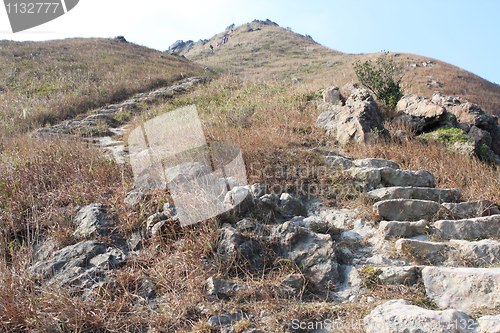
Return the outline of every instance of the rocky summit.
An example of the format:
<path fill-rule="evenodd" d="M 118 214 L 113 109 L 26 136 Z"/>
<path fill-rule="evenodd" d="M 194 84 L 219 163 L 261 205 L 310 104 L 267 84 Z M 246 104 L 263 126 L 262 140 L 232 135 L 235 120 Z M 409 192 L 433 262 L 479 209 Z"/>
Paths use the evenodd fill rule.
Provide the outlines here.
<path fill-rule="evenodd" d="M 319 45 L 309 36 L 298 35 L 269 20 L 256 20 L 240 26 L 231 25 L 208 40 L 174 42 L 164 53 L 130 44 L 123 36 L 87 44 L 82 40 L 20 45 L 15 42 L 0 42 L 10 79 L 0 78 L 0 112 L 17 111 L 6 118 L 0 146 L 0 328 L 7 332 L 289 332 L 500 332 L 500 156 L 499 98 L 482 98 L 497 90 L 462 70 L 436 60 L 405 54 L 346 55 Z M 403 70 L 411 72 L 419 86 L 403 90 L 392 109 L 356 78 L 351 62 L 374 60 L 380 56 L 404 62 Z M 456 78 L 449 73 L 458 73 L 468 85 L 467 95 L 456 96 Z M 104 57 L 93 62 L 86 49 L 93 48 Z M 109 71 L 109 62 L 121 68 L 117 73 Z M 21 83 L 30 78 L 29 88 Z M 81 82 L 68 88 L 69 82 Z"/>

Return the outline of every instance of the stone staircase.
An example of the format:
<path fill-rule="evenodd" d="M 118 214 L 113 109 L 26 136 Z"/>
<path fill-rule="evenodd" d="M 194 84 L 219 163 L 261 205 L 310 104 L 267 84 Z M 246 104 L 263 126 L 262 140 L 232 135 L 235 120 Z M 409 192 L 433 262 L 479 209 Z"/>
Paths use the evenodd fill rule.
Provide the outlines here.
<path fill-rule="evenodd" d="M 428 298 L 445 311 L 436 311 L 419 308 L 404 301 L 392 301 L 379 305 L 365 320 L 365 332 L 390 332 L 407 329 L 411 332 L 500 332 L 500 316 L 488 316 L 475 321 L 465 313 L 481 307 L 494 308 L 500 303 L 500 268 L 495 267 L 500 261 L 500 242 L 496 240 L 500 237 L 500 211 L 495 204 L 487 200 L 460 202 L 461 194 L 459 189 L 443 189 L 435 188 L 434 176 L 426 170 L 415 171 L 403 170 L 394 162 L 381 159 L 366 159 L 356 160 L 331 152 L 322 151 L 328 165 L 351 175 L 375 202 L 373 206 L 374 213 L 382 219 L 378 224 L 372 225 L 354 217 L 341 219 L 342 214 L 349 215 L 348 211 L 341 212 L 337 211 L 323 212 L 321 217 L 338 227 L 350 229 L 341 233 L 341 240 L 361 242 L 365 244 L 352 251 L 352 265 L 346 265 L 344 283 L 339 289 L 339 295 L 351 300 L 360 290 L 360 279 L 356 274 L 367 268 L 375 272 L 381 284 L 409 284 L 422 283 L 425 287 Z"/>

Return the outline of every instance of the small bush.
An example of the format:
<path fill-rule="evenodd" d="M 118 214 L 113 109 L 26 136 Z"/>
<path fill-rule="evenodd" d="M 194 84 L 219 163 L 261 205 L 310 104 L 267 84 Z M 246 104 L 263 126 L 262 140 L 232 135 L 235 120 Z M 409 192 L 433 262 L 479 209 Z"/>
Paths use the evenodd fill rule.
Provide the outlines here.
<path fill-rule="evenodd" d="M 404 63 L 395 63 L 386 53 L 376 60 L 376 64 L 374 66 L 370 60 L 363 63 L 359 61 L 353 64 L 355 72 L 361 84 L 371 91 L 389 110 L 394 110 L 396 105 L 403 95 L 401 84 L 405 71 Z"/>
<path fill-rule="evenodd" d="M 465 134 L 461 129 L 457 128 L 445 127 L 432 132 L 421 135 L 426 141 L 430 140 L 434 140 L 446 144 L 452 144 L 456 142 L 472 142 L 472 139 L 468 138 Z"/>

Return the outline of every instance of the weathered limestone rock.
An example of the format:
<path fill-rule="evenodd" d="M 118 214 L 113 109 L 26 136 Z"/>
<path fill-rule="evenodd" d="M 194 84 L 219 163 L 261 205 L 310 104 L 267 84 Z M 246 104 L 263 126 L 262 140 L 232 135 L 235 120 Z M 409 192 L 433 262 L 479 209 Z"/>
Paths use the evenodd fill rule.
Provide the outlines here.
<path fill-rule="evenodd" d="M 378 268 L 382 273 L 378 276 L 381 282 L 385 284 L 394 285 L 398 284 L 411 285 L 415 284 L 419 279 L 420 271 L 420 267 L 416 266 L 390 266 L 386 267 L 380 267 Z"/>
<path fill-rule="evenodd" d="M 210 277 L 206 282 L 205 289 L 206 287 L 206 294 L 209 296 L 216 296 L 222 298 L 227 298 L 235 296 L 239 292 L 248 290 L 247 286 L 240 285 L 226 280 L 214 278 L 215 277 Z"/>
<path fill-rule="evenodd" d="M 445 239 L 465 239 L 488 238 L 500 237 L 500 215 L 488 216 L 468 219 L 454 220 L 440 220 L 435 222 L 434 226 Z"/>
<path fill-rule="evenodd" d="M 103 235 L 109 233 L 109 228 L 113 223 L 113 222 L 105 211 L 105 205 L 98 203 L 94 203 L 87 206 L 79 208 L 73 218 L 73 223 L 77 225 L 74 235 L 85 236 L 83 237 L 90 236 Z"/>
<path fill-rule="evenodd" d="M 339 88 L 335 86 L 327 87 L 323 95 L 323 101 L 327 103 L 337 104 L 341 105 L 342 103 L 342 99 Z"/>
<path fill-rule="evenodd" d="M 416 132 L 417 134 L 429 129 L 437 126 L 442 121 L 446 119 L 447 112 L 445 108 L 435 103 L 431 100 L 420 96 L 412 95 L 404 95 L 397 104 L 396 111 L 398 112 L 399 116 L 395 118 L 395 121 L 400 121 L 404 123 Z"/>
<path fill-rule="evenodd" d="M 500 315 L 495 315 L 497 316 L 484 316 L 480 318 L 477 320 L 478 324 L 478 333 L 500 333 Z"/>
<path fill-rule="evenodd" d="M 458 257 L 459 263 L 462 263 L 468 266 L 479 267 L 492 265 L 500 263 L 500 242 L 495 240 L 486 239 L 479 241 L 451 240 L 449 244 L 457 249 L 456 253 Z"/>
<path fill-rule="evenodd" d="M 351 163 L 353 163 L 355 167 L 362 168 L 384 168 L 386 167 L 391 168 L 397 171 L 400 167 L 397 163 L 389 160 L 377 158 L 364 158 L 366 159 L 361 159 L 355 160 Z"/>
<path fill-rule="evenodd" d="M 461 193 L 459 189 L 440 189 L 436 188 L 414 187 L 388 187 L 386 188 L 381 188 L 370 191 L 367 193 L 373 198 L 379 200 L 404 199 L 410 199 L 429 200 L 441 203 L 444 202 L 453 202 L 459 200 L 461 196 Z M 446 205 L 445 207 L 449 209 Z"/>
<path fill-rule="evenodd" d="M 443 252 L 447 247 L 447 245 L 443 243 L 435 242 L 422 241 L 410 239 L 400 239 L 395 242 L 395 247 L 398 253 L 398 254 L 407 256 L 418 260 L 423 259 L 429 259 L 431 260 L 440 257 Z"/>
<path fill-rule="evenodd" d="M 351 142 L 355 142 L 363 144 L 376 142 L 378 140 L 387 138 L 389 134 L 382 124 L 381 117 L 377 104 L 367 90 L 363 89 L 355 89 L 346 102 L 346 107 L 335 106 L 329 111 L 322 112 L 316 122 L 316 126 L 325 129 L 329 135 L 336 139 L 341 144 L 346 144 Z"/>
<path fill-rule="evenodd" d="M 488 200 L 481 200 L 477 201 L 458 203 L 445 203 L 441 205 L 449 210 L 449 211 L 455 219 L 463 219 L 479 217 L 487 216 L 496 215 L 500 214 L 500 210 L 499 210 L 497 205 L 492 202 Z"/>
<path fill-rule="evenodd" d="M 410 222 L 388 221 L 381 221 L 379 225 L 379 231 L 383 236 L 386 239 L 397 237 L 405 237 L 407 238 L 425 234 L 425 228 L 428 224 L 428 220 L 421 220 L 416 222 Z"/>
<path fill-rule="evenodd" d="M 396 332 L 421 333 L 465 333 L 474 332 L 474 329 L 469 329 L 468 325 L 462 326 L 455 324 L 460 322 L 473 323 L 465 312 L 454 310 L 436 311 L 425 309 L 412 305 L 408 301 L 402 300 L 392 300 L 376 307 L 368 316 L 364 318 L 365 329 L 367 333 L 391 333 Z"/>
<path fill-rule="evenodd" d="M 272 240 L 279 243 L 279 249 L 285 257 L 291 260 L 300 267 L 304 267 L 304 273 L 308 276 L 323 289 L 327 289 L 336 284 L 339 276 L 338 271 L 338 265 L 336 255 L 336 247 L 330 235 L 324 234 L 318 234 L 296 226 L 290 221 L 272 228 L 270 238 Z"/>
<path fill-rule="evenodd" d="M 427 295 L 431 298 L 442 308 L 453 308 L 465 311 L 483 306 L 489 308 L 496 306 L 500 299 L 500 268 L 459 268 L 437 267 L 425 267 L 422 271 L 422 275 Z"/>
<path fill-rule="evenodd" d="M 380 171 L 382 183 L 387 187 L 392 186 L 400 186 L 407 187 L 405 186 L 420 187 L 435 187 L 435 180 L 433 175 L 429 171 L 425 170 L 414 171 L 404 170 L 395 170 L 391 168 L 382 168 Z"/>
<path fill-rule="evenodd" d="M 307 210 L 304 204 L 297 198 L 288 193 L 282 193 L 279 206 L 281 211 L 284 215 L 293 217 L 294 216 L 307 216 Z"/>
<path fill-rule="evenodd" d="M 433 201 L 410 199 L 394 199 L 381 201 L 374 204 L 374 212 L 385 220 L 396 221 L 417 221 L 423 219 L 430 219 L 433 217 L 438 215 L 441 210 L 446 210 L 438 203 Z"/>

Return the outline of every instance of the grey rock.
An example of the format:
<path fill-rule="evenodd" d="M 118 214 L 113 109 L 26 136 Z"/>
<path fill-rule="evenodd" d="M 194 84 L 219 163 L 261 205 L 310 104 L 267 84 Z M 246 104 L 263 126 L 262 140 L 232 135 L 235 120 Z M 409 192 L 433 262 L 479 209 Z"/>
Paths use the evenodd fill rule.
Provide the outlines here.
<path fill-rule="evenodd" d="M 441 122 L 446 119 L 447 112 L 445 108 L 435 103 L 431 100 L 423 97 L 409 94 L 402 97 L 395 108 L 399 115 L 393 120 L 397 122 L 402 122 L 417 133 L 417 134 L 437 126 Z"/>
<path fill-rule="evenodd" d="M 412 285 L 416 283 L 420 278 L 420 273 L 421 269 L 417 266 L 395 266 L 391 267 L 389 266 L 387 267 L 377 267 L 382 272 L 378 277 L 383 284 L 394 285 L 399 285 L 397 284 L 406 285 Z"/>
<path fill-rule="evenodd" d="M 437 259 L 442 255 L 443 251 L 447 249 L 447 245 L 443 243 L 423 241 L 411 239 L 400 239 L 395 242 L 395 247 L 398 253 L 398 254 L 412 257 L 417 260 L 424 259 L 432 260 Z"/>
<path fill-rule="evenodd" d="M 491 148 L 492 144 L 492 138 L 490 133 L 475 126 L 472 126 L 468 132 L 467 137 L 471 138 L 474 142 L 474 147 L 477 149 L 483 145 L 485 145 L 489 148 Z"/>
<path fill-rule="evenodd" d="M 439 220 L 434 223 L 434 228 L 446 239 L 465 239 L 488 238 L 495 238 L 500 236 L 500 215 L 488 216 L 468 219 L 454 220 Z"/>
<path fill-rule="evenodd" d="M 264 195 L 269 194 L 269 190 L 267 186 L 263 184 L 257 183 L 252 185 L 249 187 L 251 193 L 254 198 L 260 198 Z"/>
<path fill-rule="evenodd" d="M 367 185 L 371 188 L 376 188 L 381 186 L 381 180 L 382 182 L 381 173 L 382 168 L 359 168 L 353 167 L 353 168 L 346 170 L 354 179 Z"/>
<path fill-rule="evenodd" d="M 326 164 L 329 168 L 336 169 L 348 169 L 352 167 L 353 167 L 353 162 L 352 160 L 342 156 L 324 156 L 324 159 Z"/>
<path fill-rule="evenodd" d="M 206 294 L 209 296 L 216 296 L 222 298 L 227 298 L 235 296 L 239 292 L 244 291 L 249 289 L 245 286 L 239 285 L 235 283 L 226 280 L 214 278 L 215 277 L 210 277 L 206 282 Z"/>
<path fill-rule="evenodd" d="M 459 189 L 440 189 L 436 188 L 414 187 L 396 187 L 379 188 L 368 192 L 368 195 L 373 198 L 379 200 L 404 199 L 410 199 L 429 200 L 441 203 L 444 202 L 454 202 L 459 200 L 461 196 L 461 193 Z"/>
<path fill-rule="evenodd" d="M 363 319 L 365 326 L 364 328 L 367 333 L 388 333 L 397 332 L 420 333 L 468 333 L 474 332 L 474 329 L 469 329 L 466 324 L 465 327 L 455 324 L 462 322 L 469 323 L 473 322 L 466 313 L 455 310 L 436 311 L 425 309 L 412 305 L 407 300 L 392 300 L 376 307 L 368 316 Z"/>
<path fill-rule="evenodd" d="M 273 227 L 271 231 L 270 239 L 279 244 L 281 254 L 291 260 L 300 267 L 304 268 L 303 272 L 310 277 L 311 280 L 316 283 L 323 289 L 327 289 L 337 282 L 338 276 L 338 265 L 336 255 L 337 249 L 330 235 L 315 233 L 300 227 L 296 227 L 293 223 L 289 221 L 281 225 Z"/>
<path fill-rule="evenodd" d="M 478 324 L 478 333 L 500 333 L 500 315 L 496 315 L 494 316 L 488 315 L 490 316 L 484 316 L 480 318 L 477 320 Z"/>
<path fill-rule="evenodd" d="M 317 127 L 325 129 L 328 134 L 338 141 L 342 145 L 355 142 L 362 144 L 375 142 L 388 137 L 388 131 L 383 127 L 378 106 L 367 90 L 363 89 L 355 89 L 346 102 L 346 106 L 342 107 L 338 106 L 333 106 L 331 110 L 323 112 L 318 118 L 316 122 Z"/>
<path fill-rule="evenodd" d="M 494 307 L 500 296 L 500 268 L 462 268 L 432 267 L 428 266 L 422 270 L 422 275 L 427 295 L 432 299 L 442 308 L 452 308 L 465 311 L 484 306 L 488 308 Z"/>
<path fill-rule="evenodd" d="M 379 231 L 385 239 L 388 239 L 398 237 L 405 237 L 407 238 L 425 234 L 425 229 L 428 224 L 428 220 L 419 220 L 421 221 L 411 222 L 387 221 L 381 221 L 379 225 Z"/>
<path fill-rule="evenodd" d="M 237 262 L 244 265 L 249 264 L 251 268 L 258 269 L 262 266 L 262 256 L 260 244 L 256 241 L 245 235 L 233 228 L 225 227 L 220 230 L 220 231 L 217 243 L 217 256 L 219 260 L 231 263 Z"/>
<path fill-rule="evenodd" d="M 254 205 L 253 197 L 250 191 L 247 187 L 234 187 L 232 190 L 226 193 L 223 204 L 226 210 L 231 214 L 240 214 L 242 215 L 249 211 Z"/>
<path fill-rule="evenodd" d="M 280 205 L 279 203 L 280 210 L 284 215 L 292 217 L 295 216 L 307 216 L 307 210 L 305 206 L 299 199 L 288 193 L 282 193 L 280 197 Z"/>
<path fill-rule="evenodd" d="M 74 235 L 89 236 L 104 235 L 109 233 L 109 228 L 113 223 L 113 222 L 105 211 L 105 205 L 98 203 L 94 203 L 87 206 L 78 209 L 73 218 L 73 223 L 77 225 Z"/>
<path fill-rule="evenodd" d="M 395 162 L 389 160 L 377 158 L 364 158 L 366 159 L 361 159 L 355 160 L 351 163 L 353 163 L 355 167 L 362 168 L 383 168 L 387 167 L 396 170 L 400 169 L 400 166 Z"/>
<path fill-rule="evenodd" d="M 397 170 L 390 168 L 381 168 L 380 170 L 381 180 L 385 187 L 394 186 L 398 186 L 405 187 L 409 186 L 414 187 L 435 187 L 435 181 L 434 177 L 431 173 L 426 170 L 413 171 L 405 170 Z"/>
<path fill-rule="evenodd" d="M 166 168 L 165 171 L 165 176 L 168 183 L 182 184 L 189 181 L 193 181 L 197 179 L 202 179 L 207 176 L 211 174 L 211 170 L 206 164 L 199 162 L 188 162 L 186 163 L 180 164 L 174 167 Z"/>
<path fill-rule="evenodd" d="M 446 209 L 436 202 L 427 200 L 405 199 L 392 199 L 388 200 L 380 201 L 374 204 L 374 212 L 385 220 L 394 221 L 417 221 L 423 219 L 431 219 L 437 216 L 441 211 Z"/>
<path fill-rule="evenodd" d="M 463 263 L 469 266 L 477 267 L 493 265 L 500 263 L 500 242 L 495 240 L 486 239 L 479 241 L 451 240 L 450 245 L 456 248 L 456 254 L 460 263 Z"/>
<path fill-rule="evenodd" d="M 327 87 L 323 95 L 323 101 L 327 103 L 338 104 L 342 105 L 342 99 L 339 88 L 335 86 Z"/>
<path fill-rule="evenodd" d="M 445 203 L 441 205 L 449 210 L 452 215 L 454 219 L 463 219 L 479 217 L 487 216 L 496 215 L 500 214 L 500 210 L 499 210 L 497 205 L 492 202 L 488 200 L 481 200 L 477 201 L 458 203 Z"/>
<path fill-rule="evenodd" d="M 303 275 L 301 274 L 290 274 L 285 277 L 285 278 L 281 283 L 282 286 L 286 287 L 291 289 L 291 293 L 296 294 L 300 293 L 304 287 L 305 283 L 305 279 Z"/>

